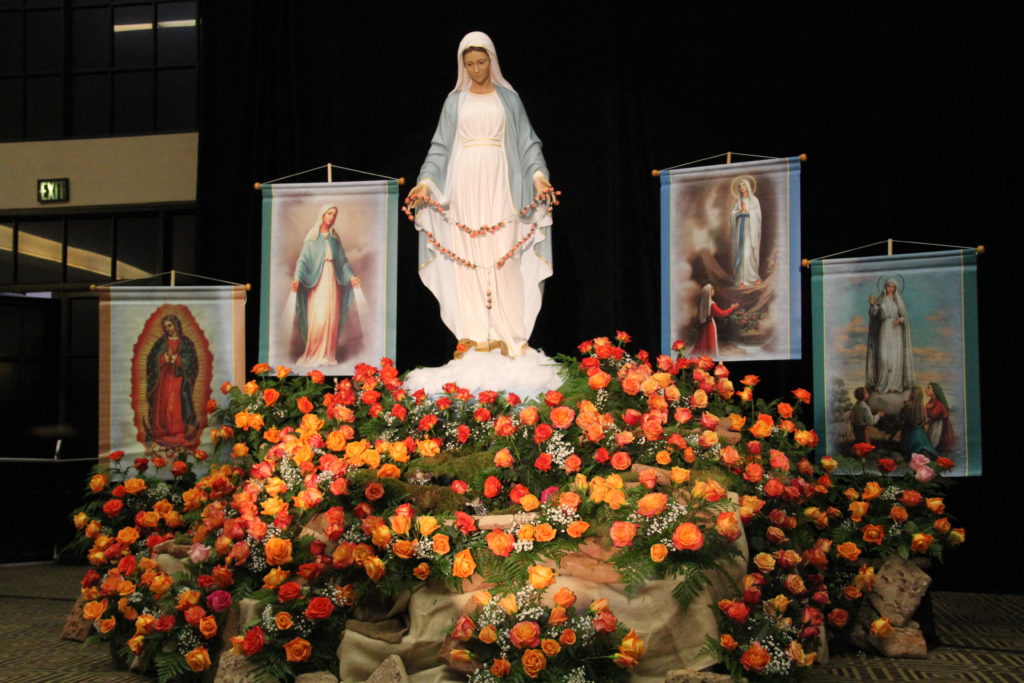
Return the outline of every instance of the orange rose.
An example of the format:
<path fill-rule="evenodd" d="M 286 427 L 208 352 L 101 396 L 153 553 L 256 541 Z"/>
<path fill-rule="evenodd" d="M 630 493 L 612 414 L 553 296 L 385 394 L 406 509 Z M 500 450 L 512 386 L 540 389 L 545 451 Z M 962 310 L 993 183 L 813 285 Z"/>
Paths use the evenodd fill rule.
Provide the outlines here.
<path fill-rule="evenodd" d="M 652 561 L 658 563 L 662 562 L 667 558 L 668 550 L 664 544 L 656 543 L 651 546 L 650 551 L 650 556 Z"/>
<path fill-rule="evenodd" d="M 643 640 L 638 637 L 635 630 L 631 630 L 622 640 L 619 647 L 619 652 L 634 660 L 639 660 L 645 650 L 645 645 Z"/>
<path fill-rule="evenodd" d="M 415 577 L 419 580 L 424 581 L 429 577 L 430 573 L 430 566 L 427 562 L 422 562 L 414 568 L 413 573 Z"/>
<path fill-rule="evenodd" d="M 216 616 L 210 615 L 200 619 L 198 626 L 200 632 L 206 639 L 210 639 L 217 634 Z"/>
<path fill-rule="evenodd" d="M 877 545 L 881 545 L 885 535 L 885 529 L 880 525 L 867 525 L 863 528 L 862 537 L 865 543 L 874 543 Z"/>
<path fill-rule="evenodd" d="M 662 513 L 667 505 L 668 497 L 665 493 L 650 493 L 638 499 L 637 510 L 640 515 L 648 517 L 653 517 Z"/>
<path fill-rule="evenodd" d="M 514 537 L 510 534 L 501 529 L 495 528 L 485 536 L 488 547 L 494 555 L 508 558 L 514 546 Z"/>
<path fill-rule="evenodd" d="M 767 438 L 771 433 L 774 422 L 773 418 L 768 414 L 759 414 L 757 421 L 748 430 L 752 434 L 759 439 Z"/>
<path fill-rule="evenodd" d="M 852 521 L 860 522 L 869 509 L 870 503 L 865 501 L 856 501 L 849 503 L 848 507 Z"/>
<path fill-rule="evenodd" d="M 531 530 L 533 539 L 539 542 L 548 542 L 555 538 L 557 531 L 549 524 L 545 523 L 531 528 Z M 525 525 L 520 529 L 524 529 L 531 525 Z"/>
<path fill-rule="evenodd" d="M 531 647 L 538 647 L 540 639 L 540 628 L 537 622 L 529 621 L 521 621 L 514 625 L 509 632 L 509 638 L 512 645 L 520 649 Z"/>
<path fill-rule="evenodd" d="M 674 532 L 672 538 L 674 547 L 678 550 L 697 550 L 701 548 L 704 542 L 703 535 L 699 528 L 694 524 L 690 522 L 684 522 L 677 527 Z"/>
<path fill-rule="evenodd" d="M 572 629 L 564 629 L 559 637 L 559 642 L 563 645 L 569 646 L 574 645 L 577 639 L 575 631 Z"/>
<path fill-rule="evenodd" d="M 836 546 L 837 555 L 850 562 L 856 561 L 859 557 L 862 551 L 856 544 L 850 541 L 848 541 Z"/>
<path fill-rule="evenodd" d="M 363 568 L 367 575 L 372 581 L 377 582 L 383 577 L 386 572 L 386 566 L 380 557 L 373 556 L 366 559 L 363 563 Z"/>
<path fill-rule="evenodd" d="M 277 613 L 274 618 L 276 627 L 280 630 L 289 630 L 293 625 L 293 617 L 289 612 L 283 611 Z"/>
<path fill-rule="evenodd" d="M 574 409 L 564 406 L 558 406 L 552 409 L 549 418 L 553 426 L 559 429 L 568 429 L 572 424 L 576 415 Z"/>
<path fill-rule="evenodd" d="M 622 521 L 617 521 L 612 524 L 610 531 L 611 538 L 615 547 L 624 547 L 631 546 L 634 538 L 636 534 L 638 525 L 634 523 Z"/>
<path fill-rule="evenodd" d="M 495 677 L 500 678 L 506 677 L 511 671 L 511 663 L 506 659 L 500 658 L 495 660 L 490 668 L 490 671 Z"/>
<path fill-rule="evenodd" d="M 904 523 L 908 518 L 908 513 L 905 507 L 897 504 L 892 506 L 890 510 L 890 518 L 897 523 Z"/>
<path fill-rule="evenodd" d="M 869 501 L 879 497 L 883 491 L 882 487 L 875 481 L 870 481 L 865 486 L 861 496 L 862 500 Z"/>
<path fill-rule="evenodd" d="M 476 569 L 476 564 L 472 556 L 470 549 L 467 548 L 456 554 L 453 563 L 452 573 L 455 577 L 462 578 L 468 578 L 474 574 Z"/>
<path fill-rule="evenodd" d="M 543 652 L 538 649 L 529 649 L 524 652 L 521 659 L 524 671 L 530 678 L 537 678 L 540 672 L 546 668 L 547 660 Z"/>
<path fill-rule="evenodd" d="M 558 654 L 561 650 L 561 646 L 557 640 L 551 639 L 543 639 L 541 642 L 541 649 L 546 656 L 552 657 Z"/>
<path fill-rule="evenodd" d="M 208 669 L 211 665 L 211 660 L 208 652 L 205 647 L 198 647 L 185 654 L 185 659 L 186 663 L 193 672 L 199 672 Z"/>
<path fill-rule="evenodd" d="M 762 552 L 757 554 L 753 559 L 755 566 L 762 572 L 769 572 L 774 570 L 776 566 L 776 559 L 770 554 Z"/>
<path fill-rule="evenodd" d="M 722 537 L 731 542 L 736 540 L 741 535 L 741 529 L 735 513 L 730 511 L 724 511 L 718 514 L 716 522 L 716 530 Z"/>
<path fill-rule="evenodd" d="M 284 645 L 286 660 L 290 662 L 304 662 L 308 660 L 312 652 L 312 647 L 310 642 L 301 637 L 297 637 Z"/>
<path fill-rule="evenodd" d="M 508 448 L 501 448 L 495 455 L 493 459 L 494 465 L 500 468 L 510 468 L 514 463 L 514 459 Z"/>
<path fill-rule="evenodd" d="M 911 549 L 918 553 L 922 554 L 927 553 L 934 540 L 932 535 L 924 533 L 916 533 L 912 535 Z"/>
<path fill-rule="evenodd" d="M 440 555 L 444 555 L 450 552 L 450 537 L 444 534 L 436 534 L 432 539 L 432 544 L 434 552 Z"/>
<path fill-rule="evenodd" d="M 758 673 L 764 670 L 770 662 L 771 658 L 767 650 L 755 641 L 744 653 L 741 657 L 740 662 L 744 669 L 751 672 Z"/>
<path fill-rule="evenodd" d="M 572 538 L 581 538 L 589 528 L 589 522 L 578 520 L 569 524 L 565 532 Z"/>
<path fill-rule="evenodd" d="M 267 564 L 280 566 L 292 562 L 292 545 L 290 540 L 278 537 L 270 537 L 265 544 L 265 552 Z"/>
<path fill-rule="evenodd" d="M 892 628 L 893 628 L 889 619 L 883 617 L 873 621 L 870 626 L 871 633 L 878 637 L 883 638 L 888 637 L 892 632 Z"/>
<path fill-rule="evenodd" d="M 496 642 L 498 638 L 498 633 L 493 625 L 487 625 L 481 629 L 477 637 L 480 640 L 486 644 L 492 644 Z"/>
<path fill-rule="evenodd" d="M 416 543 L 410 540 L 400 539 L 392 543 L 391 548 L 394 555 L 402 559 L 411 559 L 415 553 Z"/>

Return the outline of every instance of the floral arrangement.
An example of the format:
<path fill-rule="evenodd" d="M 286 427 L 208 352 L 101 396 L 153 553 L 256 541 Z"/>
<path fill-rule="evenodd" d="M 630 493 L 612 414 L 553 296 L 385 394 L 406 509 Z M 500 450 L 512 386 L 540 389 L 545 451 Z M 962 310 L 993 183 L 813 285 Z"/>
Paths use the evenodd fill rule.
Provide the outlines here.
<path fill-rule="evenodd" d="M 564 384 L 533 402 L 490 390 L 474 395 L 452 383 L 438 397 L 406 390 L 392 361 L 358 366 L 354 376 L 329 384 L 319 371 L 295 378 L 287 368 L 253 367 L 254 379 L 241 386 L 223 385 L 226 404 L 211 407 L 215 451 L 208 474 L 198 476 L 204 453 L 172 463 L 125 462 L 116 455 L 89 480 L 85 504 L 75 516 L 79 546 L 92 566 L 83 580 L 86 616 L 122 659 L 154 667 L 160 679 L 205 675 L 215 666 L 223 637 L 263 675 L 283 679 L 307 671 L 338 668 L 336 648 L 349 615 L 430 581 L 462 590 L 464 580 L 483 580 L 494 586 L 453 626 L 450 661 L 478 679 L 606 680 L 626 676 L 643 652 L 643 642 L 598 601 L 582 614 L 573 611 L 575 596 L 556 585 L 560 559 L 586 545 L 598 546 L 629 591 L 655 578 L 676 581 L 674 595 L 684 608 L 707 586 L 709 574 L 739 553 L 745 531 L 751 559 L 741 593 L 719 603 L 722 637 L 706 646 L 737 677 L 791 679 L 813 662 L 826 622 L 834 634 L 852 621 L 875 576 L 868 560 L 892 554 L 941 556 L 942 548 L 963 541 L 963 529 L 953 529 L 938 493 L 943 462 L 915 458 L 904 480 L 867 475 L 869 449 L 860 448 L 859 474 L 839 477 L 835 458 L 808 459 L 818 437 L 798 420 L 810 393 L 798 388 L 789 402 L 756 397 L 757 376 L 748 375 L 734 383 L 727 368 L 707 358 L 687 359 L 679 342 L 674 357 L 626 351 L 627 333 L 581 343 L 579 357 L 561 357 Z M 231 607 L 248 597 L 257 605 L 256 615 L 225 635 Z M 507 524 L 482 526 L 482 516 L 506 515 Z M 556 606 L 545 607 L 540 598 L 550 588 Z M 146 475 L 167 466 L 167 479 Z"/>
<path fill-rule="evenodd" d="M 521 680 L 525 678 L 564 681 L 620 681 L 628 679 L 628 669 L 636 665 L 644 650 L 644 643 L 633 630 L 627 632 L 608 607 L 606 600 L 594 601 L 585 612 L 575 609 L 576 595 L 562 587 L 554 596 L 555 607 L 546 608 L 539 598 L 554 579 L 554 572 L 549 567 L 532 567 L 530 584 L 514 594 L 496 596 L 484 590 L 474 595 L 475 608 L 473 614 L 460 617 L 453 627 L 450 638 L 459 646 L 449 652 L 449 659 L 457 664 L 483 664 L 470 672 L 469 680 L 473 683 L 491 683 L 506 678 Z"/>

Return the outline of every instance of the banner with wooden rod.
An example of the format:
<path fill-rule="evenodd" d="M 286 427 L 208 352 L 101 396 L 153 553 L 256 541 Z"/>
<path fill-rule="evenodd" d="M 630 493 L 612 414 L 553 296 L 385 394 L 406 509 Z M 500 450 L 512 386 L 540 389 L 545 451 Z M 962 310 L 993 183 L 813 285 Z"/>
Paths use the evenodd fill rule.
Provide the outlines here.
<path fill-rule="evenodd" d="M 821 437 L 820 453 L 867 459 L 873 468 L 881 459 L 896 465 L 895 474 L 923 472 L 922 464 L 933 460 L 956 476 L 976 476 L 982 473 L 979 385 L 976 264 L 984 246 L 964 247 L 888 239 L 803 262 L 811 271 L 811 313 L 815 398 L 815 427 Z M 895 254 L 892 248 L 899 243 L 940 248 L 936 251 Z M 861 257 L 839 257 L 852 252 L 885 245 L 886 254 Z"/>
<path fill-rule="evenodd" d="M 806 155 L 782 158 L 728 152 L 652 172 L 661 182 L 662 350 L 683 345 L 684 356 L 706 356 L 722 361 L 792 359 L 801 357 L 801 303 L 798 255 L 800 242 L 800 166 Z M 733 163 L 733 156 L 754 157 L 758 160 Z M 695 165 L 725 157 L 726 164 Z"/>

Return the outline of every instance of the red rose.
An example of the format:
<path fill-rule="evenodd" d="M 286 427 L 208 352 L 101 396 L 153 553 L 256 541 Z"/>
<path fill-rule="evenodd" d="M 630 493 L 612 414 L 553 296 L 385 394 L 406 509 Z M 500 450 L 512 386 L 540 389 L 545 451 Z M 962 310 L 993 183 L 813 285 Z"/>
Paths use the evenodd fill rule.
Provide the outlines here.
<path fill-rule="evenodd" d="M 552 390 L 545 393 L 545 402 L 547 406 L 554 407 L 560 405 L 563 399 L 563 395 L 559 392 L 554 390 Z"/>
<path fill-rule="evenodd" d="M 124 507 L 124 504 L 122 500 L 115 498 L 107 501 L 103 506 L 103 512 L 109 517 L 116 517 L 121 512 Z"/>
<path fill-rule="evenodd" d="M 302 588 L 297 583 L 290 581 L 281 585 L 278 589 L 278 598 L 281 603 L 292 601 L 302 596 Z"/>
<path fill-rule="evenodd" d="M 455 511 L 455 527 L 465 535 L 477 530 L 475 521 L 471 516 L 464 512 L 460 511 Z"/>
<path fill-rule="evenodd" d="M 319 596 L 311 599 L 304 614 L 311 620 L 321 619 L 325 619 L 333 613 L 334 609 L 334 604 L 326 597 Z"/>
<path fill-rule="evenodd" d="M 467 483 L 461 480 L 456 479 L 451 483 L 451 488 L 455 493 L 460 494 L 464 494 L 468 491 L 469 487 Z"/>
<path fill-rule="evenodd" d="M 750 615 L 750 609 L 743 601 L 723 600 L 718 603 L 719 607 L 729 618 L 738 623 L 744 623 Z"/>
<path fill-rule="evenodd" d="M 495 476 L 490 476 L 485 480 L 484 487 L 484 496 L 487 498 L 494 498 L 501 492 L 502 488 L 501 482 Z"/>
<path fill-rule="evenodd" d="M 548 423 L 542 423 L 537 425 L 534 430 L 533 441 L 538 444 L 542 443 L 551 437 L 553 429 Z"/>
<path fill-rule="evenodd" d="M 243 641 L 243 650 L 247 656 L 251 656 L 259 652 L 264 648 L 265 638 L 264 632 L 260 626 L 256 625 L 249 629 L 245 635 Z"/>

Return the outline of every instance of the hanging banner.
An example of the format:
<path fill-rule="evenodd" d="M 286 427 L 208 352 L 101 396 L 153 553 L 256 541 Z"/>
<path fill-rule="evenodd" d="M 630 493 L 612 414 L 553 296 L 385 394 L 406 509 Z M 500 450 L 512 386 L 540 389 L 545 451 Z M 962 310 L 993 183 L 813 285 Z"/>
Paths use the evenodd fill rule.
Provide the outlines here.
<path fill-rule="evenodd" d="M 170 463 L 179 455 L 200 449 L 212 454 L 207 427 L 207 402 L 219 396 L 222 382 L 243 383 L 245 374 L 245 292 L 243 287 L 115 287 L 99 289 L 100 346 L 99 351 L 99 451 L 101 456 L 116 450 L 125 451 L 126 459 L 162 457 Z"/>
<path fill-rule="evenodd" d="M 951 251 L 859 258 L 842 258 L 812 261 L 812 317 L 816 398 L 815 424 L 828 453 L 854 454 L 854 444 L 872 444 L 869 458 L 891 458 L 897 463 L 908 462 L 913 453 L 953 460 L 953 476 L 976 476 L 982 472 L 977 329 L 976 254 L 973 250 Z"/>
<path fill-rule="evenodd" d="M 329 375 L 352 375 L 357 363 L 386 356 L 394 358 L 395 342 L 398 184 L 393 180 L 361 182 L 284 184 L 263 186 L 263 232 L 260 343 L 260 360 L 274 366 L 283 365 L 300 374 L 317 369 Z"/>
<path fill-rule="evenodd" d="M 662 345 L 666 354 L 675 340 L 685 341 L 684 356 L 708 356 L 725 361 L 795 359 L 801 356 L 801 301 L 799 271 L 800 217 L 800 157 L 661 171 Z"/>

